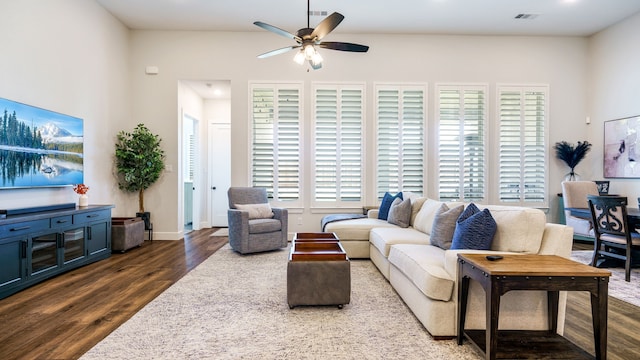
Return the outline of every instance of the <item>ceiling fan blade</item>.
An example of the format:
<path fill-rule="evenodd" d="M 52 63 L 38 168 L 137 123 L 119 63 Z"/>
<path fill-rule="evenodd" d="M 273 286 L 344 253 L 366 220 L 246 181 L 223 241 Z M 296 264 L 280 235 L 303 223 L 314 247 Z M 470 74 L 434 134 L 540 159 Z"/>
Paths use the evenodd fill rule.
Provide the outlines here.
<path fill-rule="evenodd" d="M 322 48 L 330 49 L 334 50 L 354 52 L 367 52 L 369 48 L 368 46 L 359 44 L 340 42 L 323 42 L 318 45 Z"/>
<path fill-rule="evenodd" d="M 254 24 L 255 25 L 264 29 L 268 31 L 272 32 L 290 39 L 296 40 L 296 41 L 300 42 L 301 40 L 299 37 L 284 30 L 269 24 L 263 23 L 265 22 L 255 21 Z"/>
<path fill-rule="evenodd" d="M 265 58 L 276 55 L 282 54 L 300 47 L 299 45 L 297 46 L 291 46 L 274 50 L 268 52 L 257 56 L 257 58 L 261 58 L 259 59 Z"/>
<path fill-rule="evenodd" d="M 338 12 L 334 12 L 321 21 L 318 25 L 313 31 L 311 35 L 312 39 L 316 38 L 316 41 L 321 40 L 325 36 L 335 29 L 341 22 L 344 18 L 344 16 Z"/>

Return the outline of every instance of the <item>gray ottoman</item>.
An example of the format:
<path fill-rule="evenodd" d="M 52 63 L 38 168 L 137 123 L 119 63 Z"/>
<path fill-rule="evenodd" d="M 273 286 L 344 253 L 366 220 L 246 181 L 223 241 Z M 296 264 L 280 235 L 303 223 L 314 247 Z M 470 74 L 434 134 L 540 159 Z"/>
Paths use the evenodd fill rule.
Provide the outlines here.
<path fill-rule="evenodd" d="M 325 241 L 316 242 L 306 241 L 302 242 L 294 241 L 291 250 L 287 270 L 287 300 L 290 308 L 301 305 L 336 305 L 341 308 L 350 302 L 351 285 L 350 268 L 350 263 L 339 241 Z"/>
<path fill-rule="evenodd" d="M 112 251 L 117 251 L 124 252 L 129 249 L 135 247 L 143 245 L 144 239 L 145 224 L 142 219 L 137 217 L 133 218 L 124 218 L 114 217 L 112 220 L 112 233 L 111 231 L 112 239 Z"/>

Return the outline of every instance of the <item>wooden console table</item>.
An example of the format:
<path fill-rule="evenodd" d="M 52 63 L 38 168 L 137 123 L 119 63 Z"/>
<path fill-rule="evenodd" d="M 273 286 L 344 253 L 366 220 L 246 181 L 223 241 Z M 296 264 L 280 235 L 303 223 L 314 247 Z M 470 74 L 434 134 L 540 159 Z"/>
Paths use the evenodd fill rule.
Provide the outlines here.
<path fill-rule="evenodd" d="M 578 358 L 592 358 L 589 354 L 557 334 L 557 323 L 559 291 L 589 291 L 591 295 L 592 319 L 594 334 L 596 359 L 606 359 L 607 349 L 607 320 L 609 271 L 581 264 L 568 259 L 553 255 L 503 255 L 502 259 L 491 261 L 487 259 L 486 254 L 458 254 L 458 324 L 457 341 L 461 346 L 464 336 L 485 352 L 486 359 L 496 359 L 497 354 L 502 353 L 498 347 L 498 333 L 500 333 L 500 346 L 508 351 L 505 357 L 513 359 L 516 354 L 529 353 L 536 349 L 563 352 L 571 351 L 577 354 Z M 500 304 L 500 297 L 511 290 L 545 290 L 548 295 L 549 331 L 532 331 L 498 330 L 498 324 Z M 476 280 L 484 289 L 486 296 L 486 330 L 464 330 L 467 306 L 469 283 L 470 278 Z M 517 350 L 518 346 L 524 349 Z"/>

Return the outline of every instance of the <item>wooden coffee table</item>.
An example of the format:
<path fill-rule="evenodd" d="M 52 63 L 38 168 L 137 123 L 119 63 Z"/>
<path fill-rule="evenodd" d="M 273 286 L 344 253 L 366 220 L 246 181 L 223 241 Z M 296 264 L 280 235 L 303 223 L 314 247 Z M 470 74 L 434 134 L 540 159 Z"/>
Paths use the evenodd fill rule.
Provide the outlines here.
<path fill-rule="evenodd" d="M 350 276 L 350 263 L 345 251 L 334 233 L 295 233 L 292 243 L 287 270 L 287 300 L 290 308 L 302 305 L 336 305 L 341 308 L 350 302 L 351 285 Z"/>
<path fill-rule="evenodd" d="M 496 359 L 497 355 L 512 359 L 517 358 L 518 353 L 525 355 L 537 350 L 555 352 L 566 358 L 566 352 L 572 352 L 576 354 L 574 358 L 587 359 L 593 357 L 558 334 L 557 323 L 559 291 L 589 291 L 591 295 L 592 319 L 594 334 L 596 359 L 606 359 L 607 339 L 608 280 L 611 274 L 608 270 L 596 268 L 554 255 L 503 255 L 503 259 L 492 261 L 488 260 L 485 254 L 458 254 L 458 324 L 457 341 L 461 346 L 464 336 L 485 353 L 486 359 Z M 500 297 L 511 290 L 545 290 L 548 295 L 549 331 L 534 331 L 498 330 Z M 476 280 L 484 289 L 486 296 L 486 330 L 464 330 L 470 278 Z M 498 338 L 501 346 L 505 351 L 498 349 Z"/>

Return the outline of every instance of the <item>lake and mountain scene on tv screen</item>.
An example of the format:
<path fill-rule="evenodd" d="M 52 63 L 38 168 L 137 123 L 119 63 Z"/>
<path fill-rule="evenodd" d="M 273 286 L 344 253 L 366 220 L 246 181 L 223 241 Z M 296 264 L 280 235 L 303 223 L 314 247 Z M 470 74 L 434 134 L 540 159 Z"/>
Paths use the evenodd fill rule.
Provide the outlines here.
<path fill-rule="evenodd" d="M 83 119 L 0 98 L 0 189 L 61 186 L 83 183 Z"/>

